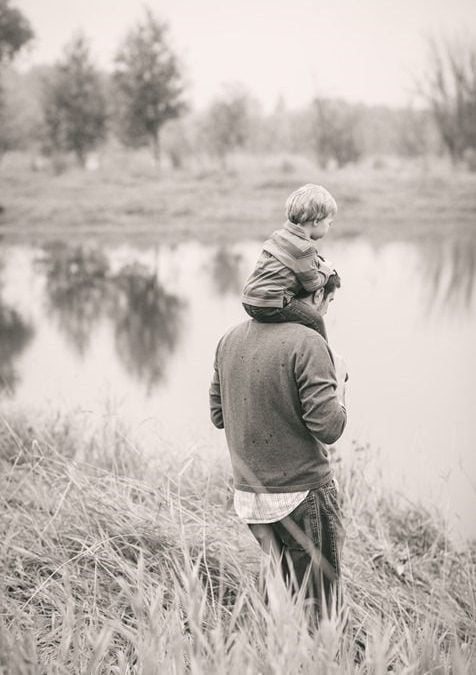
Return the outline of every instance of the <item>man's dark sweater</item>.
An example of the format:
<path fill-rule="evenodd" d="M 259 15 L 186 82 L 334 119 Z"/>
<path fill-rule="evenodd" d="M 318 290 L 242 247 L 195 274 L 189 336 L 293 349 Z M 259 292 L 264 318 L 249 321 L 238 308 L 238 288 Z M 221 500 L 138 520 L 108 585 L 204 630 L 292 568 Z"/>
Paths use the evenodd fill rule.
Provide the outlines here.
<path fill-rule="evenodd" d="M 336 397 L 337 382 L 332 356 L 328 345 L 318 333 L 302 325 L 289 323 L 259 323 L 251 319 L 231 329 L 219 342 L 216 353 L 214 372 L 210 390 L 210 406 L 212 423 L 219 428 L 224 428 L 230 452 L 236 489 L 255 492 L 293 492 L 320 487 L 332 477 L 326 444 L 333 443 L 342 435 L 346 422 L 346 411 Z"/>

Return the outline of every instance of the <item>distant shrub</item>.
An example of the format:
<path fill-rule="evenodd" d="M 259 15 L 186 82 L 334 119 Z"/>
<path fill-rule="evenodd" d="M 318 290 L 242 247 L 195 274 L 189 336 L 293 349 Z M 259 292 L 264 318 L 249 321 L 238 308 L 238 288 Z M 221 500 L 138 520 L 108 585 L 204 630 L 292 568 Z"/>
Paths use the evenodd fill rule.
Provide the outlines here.
<path fill-rule="evenodd" d="M 464 156 L 464 161 L 467 168 L 472 172 L 476 172 L 476 150 L 472 148 L 469 148 L 465 151 Z"/>
<path fill-rule="evenodd" d="M 313 143 L 316 156 L 320 165 L 325 168 L 334 161 L 339 168 L 356 161 L 361 157 L 362 153 L 358 136 L 359 113 L 357 108 L 343 101 L 317 98 L 313 102 L 314 119 L 313 132 Z"/>
<path fill-rule="evenodd" d="M 279 168 L 280 172 L 284 174 L 290 174 L 295 172 L 296 168 L 293 162 L 290 160 L 286 158 L 280 163 Z"/>
<path fill-rule="evenodd" d="M 380 157 L 376 157 L 372 162 L 372 167 L 373 169 L 378 171 L 387 168 L 387 163 L 384 158 Z"/>

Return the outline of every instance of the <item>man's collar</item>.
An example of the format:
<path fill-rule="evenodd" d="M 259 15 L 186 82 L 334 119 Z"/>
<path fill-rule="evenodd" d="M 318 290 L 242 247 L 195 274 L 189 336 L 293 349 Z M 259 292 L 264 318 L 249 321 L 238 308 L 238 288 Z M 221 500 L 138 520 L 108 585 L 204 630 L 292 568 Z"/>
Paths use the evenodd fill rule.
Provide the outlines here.
<path fill-rule="evenodd" d="M 304 239 L 311 240 L 309 236 L 301 225 L 293 223 L 288 220 L 284 225 L 284 229 Z"/>

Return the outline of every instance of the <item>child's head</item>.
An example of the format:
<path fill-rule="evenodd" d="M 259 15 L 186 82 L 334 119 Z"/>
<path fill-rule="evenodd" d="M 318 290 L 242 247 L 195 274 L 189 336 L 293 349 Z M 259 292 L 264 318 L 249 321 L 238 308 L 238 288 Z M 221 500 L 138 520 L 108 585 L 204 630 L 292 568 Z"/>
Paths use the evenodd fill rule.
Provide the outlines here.
<path fill-rule="evenodd" d="M 290 222 L 301 225 L 311 222 L 316 223 L 330 217 L 334 217 L 337 212 L 337 205 L 333 197 L 324 187 L 310 183 L 299 188 L 289 196 L 286 202 L 286 207 L 287 217 Z"/>

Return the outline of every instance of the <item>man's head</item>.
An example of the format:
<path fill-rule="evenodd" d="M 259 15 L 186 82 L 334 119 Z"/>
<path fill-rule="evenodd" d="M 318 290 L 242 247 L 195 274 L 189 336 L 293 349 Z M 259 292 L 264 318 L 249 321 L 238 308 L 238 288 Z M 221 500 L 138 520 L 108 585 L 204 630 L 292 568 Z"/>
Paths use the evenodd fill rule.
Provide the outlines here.
<path fill-rule="evenodd" d="M 299 299 L 309 302 L 321 316 L 325 315 L 330 304 L 334 298 L 336 289 L 341 287 L 341 280 L 337 272 L 330 275 L 326 283 L 323 287 L 312 293 L 303 292 L 298 295 Z"/>
<path fill-rule="evenodd" d="M 286 202 L 286 212 L 288 220 L 293 223 L 302 225 L 313 222 L 316 226 L 322 221 L 330 223 L 337 212 L 337 205 L 331 194 L 322 186 L 309 183 L 299 188 L 289 196 Z"/>

